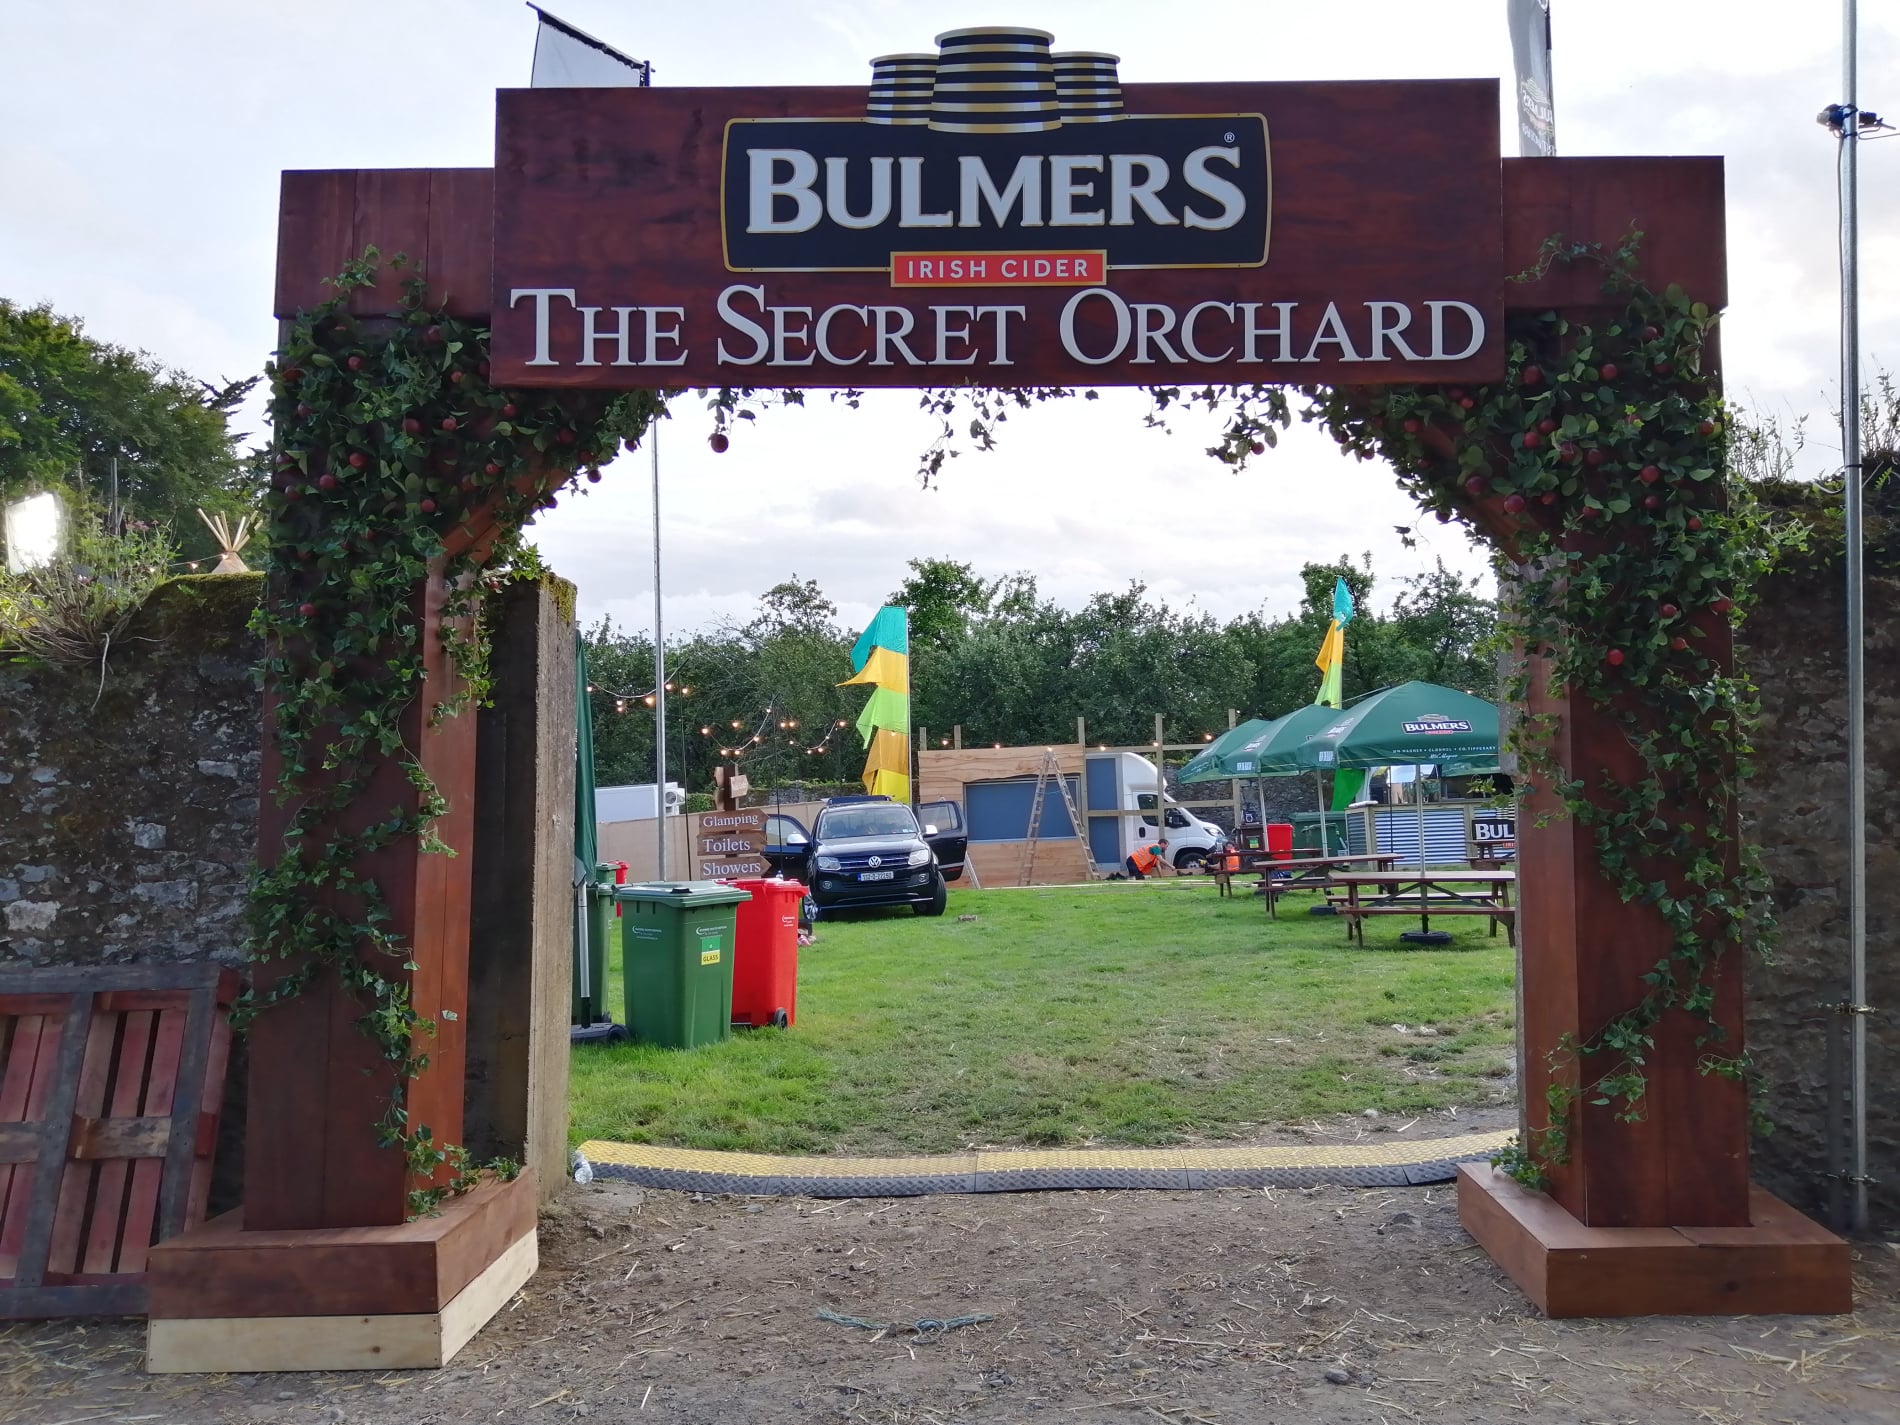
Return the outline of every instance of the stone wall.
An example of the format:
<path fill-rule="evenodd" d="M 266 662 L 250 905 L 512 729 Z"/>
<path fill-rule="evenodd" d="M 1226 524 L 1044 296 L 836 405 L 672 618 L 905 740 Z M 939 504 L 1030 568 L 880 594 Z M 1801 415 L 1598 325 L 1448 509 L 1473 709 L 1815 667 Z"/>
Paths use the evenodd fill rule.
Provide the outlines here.
<path fill-rule="evenodd" d="M 262 584 L 259 575 L 187 577 L 161 586 L 111 652 L 103 669 L 0 664 L 0 963 L 60 964 L 243 959 L 246 941 L 245 896 L 258 804 L 260 698 L 254 675 L 259 646 L 245 626 Z"/>
<path fill-rule="evenodd" d="M 1760 843 L 1778 917 L 1779 941 L 1773 963 L 1750 966 L 1747 1038 L 1765 1079 L 1765 1112 L 1776 1128 L 1755 1144 L 1756 1179 L 1796 1205 L 1825 1218 L 1828 1208 L 1827 1010 L 1847 997 L 1845 700 L 1843 579 L 1833 564 L 1804 564 L 1771 577 L 1744 631 L 1744 656 L 1763 694 L 1756 776 L 1745 791 L 1744 812 L 1750 835 Z M 1870 556 L 1867 590 L 1868 917 L 1868 1001 L 1881 1012 L 1869 1017 L 1869 1113 L 1872 1222 L 1877 1231 L 1900 1229 L 1900 802 L 1900 566 Z"/>

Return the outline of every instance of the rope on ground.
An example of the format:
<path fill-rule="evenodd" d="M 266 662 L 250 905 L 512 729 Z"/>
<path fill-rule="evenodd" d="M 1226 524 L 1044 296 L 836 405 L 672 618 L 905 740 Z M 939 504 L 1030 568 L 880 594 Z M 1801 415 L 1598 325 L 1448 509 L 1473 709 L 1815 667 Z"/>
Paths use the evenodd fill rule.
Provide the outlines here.
<path fill-rule="evenodd" d="M 990 1322 L 996 1318 L 987 1314 L 974 1314 L 944 1319 L 920 1318 L 908 1325 L 901 1323 L 879 1323 L 851 1316 L 844 1315 L 822 1308 L 817 1311 L 818 1319 L 881 1334 L 891 1330 L 911 1331 L 920 1339 L 933 1339 L 953 1329 Z"/>

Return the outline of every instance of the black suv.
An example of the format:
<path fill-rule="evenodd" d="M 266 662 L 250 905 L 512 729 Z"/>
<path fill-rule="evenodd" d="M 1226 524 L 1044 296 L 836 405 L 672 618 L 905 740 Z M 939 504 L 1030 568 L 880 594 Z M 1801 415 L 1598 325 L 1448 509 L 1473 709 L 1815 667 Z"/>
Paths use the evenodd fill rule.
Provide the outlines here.
<path fill-rule="evenodd" d="M 806 881 L 817 910 L 910 904 L 915 914 L 937 916 L 944 912 L 947 896 L 944 877 L 910 806 L 881 797 L 845 797 L 832 799 L 820 812 L 813 827 Z"/>

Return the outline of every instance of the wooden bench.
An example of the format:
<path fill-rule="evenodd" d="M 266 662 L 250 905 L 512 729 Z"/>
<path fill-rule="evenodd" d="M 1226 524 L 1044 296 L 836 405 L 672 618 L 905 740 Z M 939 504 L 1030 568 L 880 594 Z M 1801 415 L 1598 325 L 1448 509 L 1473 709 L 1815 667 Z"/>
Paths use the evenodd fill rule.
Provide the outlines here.
<path fill-rule="evenodd" d="M 1495 935 L 1500 923 L 1504 926 L 1509 944 L 1515 948 L 1515 907 L 1504 905 L 1484 905 L 1454 902 L 1430 903 L 1429 914 L 1433 918 L 1452 915 L 1488 916 L 1491 920 L 1491 934 Z M 1417 898 L 1413 896 L 1408 903 L 1360 903 L 1355 909 L 1345 902 L 1337 902 L 1334 913 L 1348 919 L 1354 932 L 1360 929 L 1358 923 L 1367 917 L 1397 915 L 1418 918 L 1422 912 Z M 1356 936 L 1363 945 L 1363 933 Z"/>

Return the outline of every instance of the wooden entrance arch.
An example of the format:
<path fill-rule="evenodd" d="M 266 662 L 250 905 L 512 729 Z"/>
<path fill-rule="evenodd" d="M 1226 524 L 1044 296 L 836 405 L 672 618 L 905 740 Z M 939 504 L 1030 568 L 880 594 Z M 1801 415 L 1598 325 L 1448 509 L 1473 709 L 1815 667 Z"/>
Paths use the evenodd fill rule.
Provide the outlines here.
<path fill-rule="evenodd" d="M 1572 1130 L 1571 1160 L 1553 1171 L 1549 1196 L 1527 1192 L 1491 1169 L 1467 1170 L 1459 1185 L 1464 1224 L 1540 1306 L 1553 1315 L 1839 1311 L 1851 1308 L 1846 1247 L 1750 1184 L 1745 1088 L 1698 1071 L 1697 1022 L 1675 1014 L 1660 1024 L 1642 1122 L 1627 1125 L 1586 1104 Z M 440 1220 L 404 1225 L 406 1177 L 398 1150 L 378 1147 L 366 1127 L 376 1115 L 366 1074 L 380 1066 L 346 995 L 309 992 L 270 1010 L 251 1048 L 244 1230 L 210 1229 L 169 1245 L 171 1262 L 214 1262 L 220 1276 L 177 1266 L 154 1280 L 155 1318 L 436 1311 L 516 1242 L 526 1194 L 495 1193 Z M 1538 797 L 1521 820 L 1520 1092 L 1533 1128 L 1558 1046 L 1583 1039 L 1640 995 L 1641 975 L 1670 951 L 1670 931 L 1654 911 L 1620 901 L 1596 863 L 1592 839 Z M 283 178 L 275 311 L 285 319 L 334 295 L 323 282 L 370 245 L 420 258 L 435 301 L 454 315 L 485 321 L 492 314 L 492 169 L 289 172 Z M 1643 230 L 1642 273 L 1653 288 L 1676 282 L 1714 309 L 1726 303 L 1722 166 L 1719 159 L 1502 160 L 1502 276 L 1531 268 L 1549 235 L 1613 246 L 1633 227 Z M 449 1024 L 415 1090 L 440 1138 L 460 1141 L 462 1046 L 453 1028 L 467 1012 L 473 717 L 469 713 L 431 727 L 418 718 L 413 741 L 454 811 L 438 828 L 459 858 L 426 856 L 412 839 L 385 853 L 373 870 L 392 891 L 397 933 L 414 945 L 416 1004 Z M 1584 700 L 1534 692 L 1531 711 L 1556 717 L 1558 759 L 1569 767 L 1625 772 L 1635 765 L 1619 725 Z M 1505 287 L 1505 312 L 1556 310 L 1587 323 L 1608 314 L 1596 275 L 1574 267 Z M 1742 967 L 1734 950 L 1719 969 L 1714 1019 L 1737 1047 L 1743 1031 Z M 267 793 L 261 814 L 260 854 L 267 863 L 280 847 L 287 815 Z M 370 316 L 388 309 L 395 292 L 369 288 L 351 295 L 351 310 Z M 286 1282 L 314 1293 L 299 1312 Z M 388 799 L 402 792 L 392 763 Z"/>

